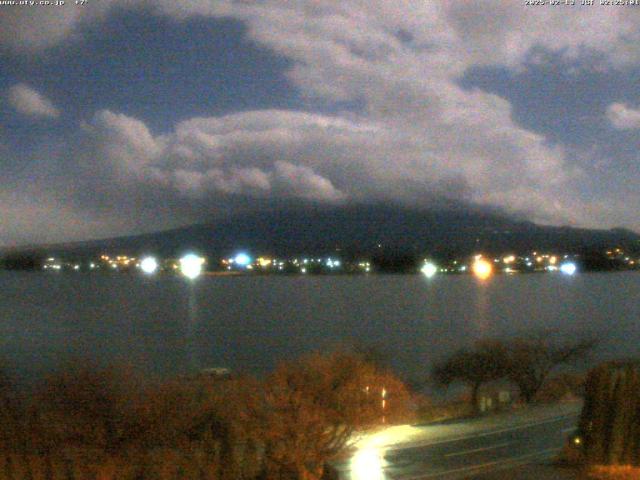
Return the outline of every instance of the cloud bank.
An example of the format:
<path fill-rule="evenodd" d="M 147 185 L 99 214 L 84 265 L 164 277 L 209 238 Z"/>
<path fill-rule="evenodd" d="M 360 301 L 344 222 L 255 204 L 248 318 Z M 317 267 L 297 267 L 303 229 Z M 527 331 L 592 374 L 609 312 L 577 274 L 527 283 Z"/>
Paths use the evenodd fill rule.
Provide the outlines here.
<path fill-rule="evenodd" d="M 569 162 L 565 150 L 514 122 L 509 102 L 495 94 L 461 88 L 458 82 L 471 66 L 500 66 L 515 72 L 544 62 L 548 52 L 591 68 L 614 69 L 639 64 L 640 9 L 574 7 L 569 13 L 561 8 L 531 8 L 511 2 L 379 1 L 358 2 L 332 1 L 171 1 L 103 0 L 95 10 L 53 8 L 47 14 L 0 20 L 0 38 L 17 55 L 37 55 L 82 33 L 82 26 L 98 21 L 115 8 L 145 8 L 153 13 L 182 21 L 195 17 L 234 18 L 246 24 L 248 38 L 293 61 L 287 77 L 306 98 L 327 105 L 332 114 L 283 110 L 253 111 L 179 121 L 169 132 L 152 132 L 144 120 L 106 109 L 85 121 L 78 157 L 97 159 L 105 198 L 132 190 L 143 191 L 170 204 L 200 204 L 205 210 L 239 196 L 259 200 L 279 198 L 333 203 L 387 201 L 427 206 L 446 198 L 528 215 L 532 220 L 555 224 L 606 225 L 611 205 L 579 201 L 583 172 Z M 640 113 L 621 104 L 610 105 L 606 115 L 616 128 L 638 128 Z M 355 102 L 359 108 L 341 109 L 342 102 Z"/>

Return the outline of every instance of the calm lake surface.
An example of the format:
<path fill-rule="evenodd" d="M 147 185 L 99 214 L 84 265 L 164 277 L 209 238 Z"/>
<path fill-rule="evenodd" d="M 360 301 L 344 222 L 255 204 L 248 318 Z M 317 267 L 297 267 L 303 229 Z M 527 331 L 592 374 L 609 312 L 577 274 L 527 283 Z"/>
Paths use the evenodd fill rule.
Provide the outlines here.
<path fill-rule="evenodd" d="M 543 328 L 555 328 L 572 335 L 595 331 L 607 339 L 600 352 L 602 358 L 640 354 L 640 273 L 577 274 L 574 278 L 558 274 L 500 275 L 482 283 L 471 276 L 440 276 L 430 280 L 420 276 L 202 277 L 194 282 L 172 277 L 145 278 L 134 275 L 16 273 L 0 271 L 0 356 L 25 378 L 35 377 L 72 358 L 127 362 L 152 375 L 167 376 L 215 365 L 259 374 L 270 370 L 278 360 L 289 359 L 308 351 L 355 343 L 381 345 L 392 354 L 393 365 L 408 378 L 424 378 L 431 363 L 452 349 L 483 336 L 506 336 Z"/>

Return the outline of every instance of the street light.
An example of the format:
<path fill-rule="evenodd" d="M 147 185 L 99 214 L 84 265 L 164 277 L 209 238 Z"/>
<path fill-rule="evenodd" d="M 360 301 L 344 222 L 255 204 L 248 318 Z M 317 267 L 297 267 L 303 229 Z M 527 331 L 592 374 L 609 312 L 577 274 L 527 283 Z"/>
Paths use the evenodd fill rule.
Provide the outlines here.
<path fill-rule="evenodd" d="M 158 267 L 158 263 L 156 259 L 153 257 L 146 257 L 141 260 L 140 265 L 141 270 L 146 274 L 153 274 L 157 271 Z"/>
<path fill-rule="evenodd" d="M 487 261 L 479 257 L 473 264 L 473 272 L 475 276 L 482 280 L 486 279 L 491 276 L 493 268 L 491 264 Z"/>
<path fill-rule="evenodd" d="M 564 263 L 560 266 L 560 270 L 563 274 L 570 275 L 574 275 L 577 269 L 576 264 L 571 262 L 566 262 L 568 263 Z"/>
<path fill-rule="evenodd" d="M 421 271 L 427 278 L 431 278 L 436 275 L 438 269 L 436 265 L 430 262 L 425 262 L 425 263 L 421 269 Z"/>
<path fill-rule="evenodd" d="M 238 265 L 242 267 L 246 267 L 247 266 L 251 263 L 252 259 L 245 253 L 239 253 L 234 257 L 234 262 Z"/>
<path fill-rule="evenodd" d="M 204 258 L 198 256 L 194 254 L 187 254 L 180 259 L 180 270 L 183 275 L 188 278 L 193 280 L 202 274 L 202 267 L 204 263 Z"/>

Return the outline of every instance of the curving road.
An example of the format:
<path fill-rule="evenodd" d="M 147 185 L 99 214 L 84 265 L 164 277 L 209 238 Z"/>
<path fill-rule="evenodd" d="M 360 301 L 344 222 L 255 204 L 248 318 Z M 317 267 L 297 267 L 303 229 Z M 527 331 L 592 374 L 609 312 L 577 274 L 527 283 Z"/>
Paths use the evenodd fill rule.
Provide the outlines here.
<path fill-rule="evenodd" d="M 517 412 L 458 422 L 438 425 L 392 427 L 362 438 L 356 443 L 354 452 L 349 460 L 336 464 L 343 480 L 383 480 L 387 479 L 408 480 L 444 480 L 469 479 L 479 475 L 545 461 L 554 457 L 563 445 L 567 437 L 575 428 L 581 405 L 571 404 L 530 408 Z"/>

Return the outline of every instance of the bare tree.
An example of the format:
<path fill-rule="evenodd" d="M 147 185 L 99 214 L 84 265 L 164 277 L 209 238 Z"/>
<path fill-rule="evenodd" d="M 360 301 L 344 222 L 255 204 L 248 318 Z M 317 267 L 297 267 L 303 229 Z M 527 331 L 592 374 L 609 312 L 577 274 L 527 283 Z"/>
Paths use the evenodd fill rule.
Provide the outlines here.
<path fill-rule="evenodd" d="M 468 385 L 471 390 L 471 403 L 476 413 L 478 408 L 478 393 L 481 386 L 488 382 L 503 378 L 506 374 L 505 370 L 507 355 L 506 348 L 501 341 L 478 341 L 474 346 L 458 351 L 443 361 L 435 365 L 432 372 L 432 378 L 438 385 L 446 387 L 455 382 L 460 382 Z"/>
<path fill-rule="evenodd" d="M 531 403 L 551 372 L 561 365 L 568 365 L 585 359 L 600 342 L 594 337 L 581 337 L 569 340 L 559 341 L 553 340 L 554 335 L 549 332 L 542 332 L 525 338 L 521 338 L 510 341 L 507 346 L 507 352 L 505 368 L 507 378 L 518 387 L 521 398 L 527 403 Z"/>

